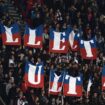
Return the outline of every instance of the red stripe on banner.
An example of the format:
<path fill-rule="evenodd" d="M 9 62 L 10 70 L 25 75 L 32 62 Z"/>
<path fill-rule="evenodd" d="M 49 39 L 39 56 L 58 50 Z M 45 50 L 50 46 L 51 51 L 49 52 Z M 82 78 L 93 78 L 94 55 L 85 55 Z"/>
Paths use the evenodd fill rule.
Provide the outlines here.
<path fill-rule="evenodd" d="M 50 91 L 49 94 L 56 95 L 57 95 L 61 92 L 54 92 Z"/>
<path fill-rule="evenodd" d="M 40 83 L 36 85 L 32 84 L 28 81 L 28 74 L 26 72 L 24 77 L 25 81 L 27 81 L 27 85 L 28 87 L 39 88 L 43 88 L 44 86 L 44 75 L 41 75 L 41 79 Z M 37 76 L 36 74 L 35 77 L 35 81 L 37 77 Z"/>
<path fill-rule="evenodd" d="M 82 95 L 82 86 L 78 85 L 76 86 L 76 90 L 77 94 L 69 94 L 67 93 L 69 89 L 70 88 L 68 84 L 64 84 L 63 93 L 65 96 L 72 96 L 81 97 Z"/>
<path fill-rule="evenodd" d="M 13 34 L 13 41 L 17 38 L 18 38 L 18 42 L 6 42 L 7 39 L 6 34 L 7 33 L 2 33 L 2 38 L 3 42 L 2 40 L 3 45 L 20 45 L 21 43 L 21 37 L 19 33 L 17 33 Z"/>
<path fill-rule="evenodd" d="M 52 40 L 50 40 L 49 46 L 49 50 L 50 52 L 59 53 L 67 53 L 68 51 L 68 41 L 65 41 L 63 44 L 61 41 L 60 48 L 62 48 L 62 46 L 65 46 L 65 49 L 63 50 L 54 50 L 52 49 L 54 44 L 54 41 Z"/>
<path fill-rule="evenodd" d="M 90 49 L 92 50 L 93 57 L 88 57 L 86 56 L 86 52 L 85 48 L 80 48 L 80 52 L 83 59 L 96 59 L 97 57 L 97 49 L 95 48 Z"/>
<path fill-rule="evenodd" d="M 57 95 L 61 92 L 57 92 L 49 91 L 49 94 L 56 95 Z M 59 82 L 58 85 L 58 90 L 59 88 L 60 87 L 62 86 L 62 82 Z M 52 88 L 53 82 L 50 82 L 50 90 Z"/>
<path fill-rule="evenodd" d="M 27 44 L 29 40 L 29 35 L 24 35 L 24 46 L 26 46 L 34 48 L 42 48 L 42 42 L 43 38 L 42 37 L 38 37 L 38 35 L 35 40 L 37 42 L 35 42 L 36 44 L 39 40 L 41 43 L 40 45 L 31 45 Z"/>
<path fill-rule="evenodd" d="M 70 49 L 73 51 L 78 51 L 79 49 L 79 42 L 75 40 L 74 39 L 74 43 L 72 48 Z"/>

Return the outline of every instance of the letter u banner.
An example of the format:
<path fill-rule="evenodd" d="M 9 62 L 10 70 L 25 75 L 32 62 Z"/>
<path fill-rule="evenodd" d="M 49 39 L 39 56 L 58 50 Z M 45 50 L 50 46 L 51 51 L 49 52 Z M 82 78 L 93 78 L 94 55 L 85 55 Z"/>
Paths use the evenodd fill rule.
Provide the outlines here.
<path fill-rule="evenodd" d="M 35 66 L 28 62 L 27 64 L 26 62 L 25 69 L 25 77 L 24 78 L 27 83 L 28 87 L 41 88 L 45 87 L 44 86 L 44 71 L 43 66 L 44 65 L 40 64 L 35 65 Z"/>

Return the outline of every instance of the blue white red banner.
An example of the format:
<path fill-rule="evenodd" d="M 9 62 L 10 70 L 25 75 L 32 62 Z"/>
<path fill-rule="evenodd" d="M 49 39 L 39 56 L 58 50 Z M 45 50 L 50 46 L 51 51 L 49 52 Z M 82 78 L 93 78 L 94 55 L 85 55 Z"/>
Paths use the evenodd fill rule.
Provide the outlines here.
<path fill-rule="evenodd" d="M 67 72 L 64 79 L 63 92 L 63 94 L 66 96 L 72 96 L 81 97 L 82 95 L 82 81 L 83 83 L 82 75 L 80 75 L 76 77 L 70 76 Z"/>
<path fill-rule="evenodd" d="M 4 45 L 20 45 L 21 43 L 21 38 L 19 28 L 17 23 L 15 23 L 10 26 L 12 27 L 8 27 L 2 24 L 0 24 L 0 26 L 2 38 L 3 41 L 2 41 Z"/>
<path fill-rule="evenodd" d="M 87 41 L 80 39 L 80 49 L 81 57 L 84 59 L 96 59 L 97 57 L 97 50 L 95 38 L 92 39 Z"/>
<path fill-rule="evenodd" d="M 67 53 L 68 51 L 68 39 L 69 31 L 65 30 L 67 31 L 61 32 L 57 32 L 52 29 L 50 31 L 50 37 L 49 50 L 50 52 L 61 53 Z"/>
<path fill-rule="evenodd" d="M 27 86 L 30 87 L 39 88 L 43 88 L 44 86 L 44 72 L 43 65 L 41 64 L 32 65 L 31 63 L 26 63 L 25 70 L 25 74 L 24 78 L 26 82 L 27 80 Z"/>
<path fill-rule="evenodd" d="M 61 72 L 59 76 L 54 70 L 52 70 L 50 71 L 50 75 L 49 88 L 49 93 L 55 95 L 59 95 L 57 94 L 61 93 L 62 88 L 63 84 L 64 76 L 64 72 Z"/>
<path fill-rule="evenodd" d="M 79 37 L 80 37 L 79 33 L 75 33 L 74 30 L 70 29 L 69 28 L 70 32 L 69 37 L 69 41 L 70 47 L 72 51 L 78 51 L 79 49 Z"/>
<path fill-rule="evenodd" d="M 42 36 L 43 32 L 43 28 L 42 25 L 36 28 L 37 29 L 32 29 L 30 28 L 26 25 L 24 36 L 24 45 L 27 46 L 35 48 L 42 48 L 43 37 Z"/>

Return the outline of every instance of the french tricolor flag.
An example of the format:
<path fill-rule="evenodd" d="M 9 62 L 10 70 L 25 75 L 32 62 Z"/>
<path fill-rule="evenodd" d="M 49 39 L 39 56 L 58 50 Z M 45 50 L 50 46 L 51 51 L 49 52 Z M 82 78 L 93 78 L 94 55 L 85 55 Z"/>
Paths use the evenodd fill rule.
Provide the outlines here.
<path fill-rule="evenodd" d="M 19 32 L 19 28 L 17 23 L 15 23 L 10 26 L 12 27 L 8 27 L 2 24 L 0 24 L 1 33 L 3 42 L 3 45 L 20 45 L 21 43 L 21 37 Z"/>
<path fill-rule="evenodd" d="M 49 50 L 50 52 L 59 53 L 67 53 L 68 51 L 68 39 L 69 31 L 67 31 L 67 30 L 63 32 L 59 32 L 55 31 L 52 29 L 50 31 L 50 37 Z"/>
<path fill-rule="evenodd" d="M 102 70 L 102 90 L 105 90 L 105 64 Z"/>
<path fill-rule="evenodd" d="M 27 24 L 26 26 L 24 36 L 24 45 L 27 46 L 35 48 L 42 48 L 42 44 L 43 38 L 42 39 L 43 30 L 43 26 L 41 25 L 36 28 L 37 29 L 31 29 L 30 26 L 29 28 Z"/>
<path fill-rule="evenodd" d="M 26 82 L 28 87 L 41 88 L 45 87 L 44 86 L 44 72 L 43 65 L 41 64 L 32 65 L 31 63 L 27 62 L 25 66 L 25 74 L 24 78 Z"/>
<path fill-rule="evenodd" d="M 92 39 L 87 41 L 80 39 L 80 52 L 83 59 L 96 59 L 97 57 L 97 50 L 95 38 Z"/>
<path fill-rule="evenodd" d="M 75 77 L 68 75 L 68 73 L 66 73 L 64 80 L 63 90 L 63 94 L 66 96 L 72 96 L 81 97 L 82 95 L 82 81 L 83 83 L 82 75 Z"/>
<path fill-rule="evenodd" d="M 62 88 L 63 84 L 64 76 L 64 72 L 61 72 L 59 76 L 54 70 L 52 70 L 50 71 L 50 75 L 49 88 L 49 94 L 55 95 L 59 95 L 57 94 L 61 93 Z"/>
<path fill-rule="evenodd" d="M 69 28 L 70 32 L 69 37 L 69 41 L 70 47 L 72 51 L 77 51 L 79 48 L 79 40 L 80 34 L 79 33 L 75 33 L 74 30 L 70 29 Z"/>

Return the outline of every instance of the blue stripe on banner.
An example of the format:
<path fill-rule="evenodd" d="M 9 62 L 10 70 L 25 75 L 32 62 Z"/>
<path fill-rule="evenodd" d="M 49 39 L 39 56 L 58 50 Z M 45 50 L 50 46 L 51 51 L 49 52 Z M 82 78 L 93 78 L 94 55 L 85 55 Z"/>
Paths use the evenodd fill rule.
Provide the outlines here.
<path fill-rule="evenodd" d="M 28 35 L 29 35 L 29 29 L 34 30 L 36 30 L 36 34 L 35 32 L 36 36 L 42 36 L 43 30 L 43 25 L 41 25 L 33 29 L 31 29 L 30 26 L 29 28 L 27 24 L 25 28 L 25 33 L 23 34 Z"/>
<path fill-rule="evenodd" d="M 5 26 L 8 28 L 12 28 L 11 31 L 13 35 L 17 33 L 19 33 L 19 27 L 17 23 L 15 23 L 10 26 L 12 27 L 9 27 Z M 1 33 L 5 33 L 6 29 L 5 31 L 5 28 L 3 24 L 0 25 L 1 31 Z"/>
<path fill-rule="evenodd" d="M 82 74 L 80 74 L 80 76 L 74 77 L 77 78 L 78 77 L 79 79 L 77 79 L 77 81 L 76 81 L 76 85 L 82 85 L 83 82 Z M 68 77 L 68 79 L 64 79 L 64 82 L 65 84 L 69 84 L 69 79 L 70 77 Z M 68 76 L 70 76 L 70 75 L 68 75 L 68 73 L 66 73 L 65 78 L 67 74 Z M 79 80 L 80 79 L 80 80 Z"/>
<path fill-rule="evenodd" d="M 19 27 L 17 23 L 14 24 L 10 27 L 14 27 L 12 29 L 12 34 L 19 33 L 20 31 L 19 32 Z"/>
<path fill-rule="evenodd" d="M 69 35 L 69 31 L 67 30 L 63 32 L 59 32 L 57 33 L 61 33 L 60 35 L 61 37 L 61 41 L 64 37 L 66 41 L 67 40 L 68 40 Z M 55 29 L 50 29 L 50 39 L 53 40 L 54 40 L 54 32 L 57 32 L 55 31 L 53 30 Z"/>
<path fill-rule="evenodd" d="M 102 69 L 102 76 L 105 76 L 105 64 Z"/>
<path fill-rule="evenodd" d="M 29 69 L 29 64 L 33 65 L 34 67 L 34 65 L 28 62 L 27 62 L 25 66 L 25 73 L 28 73 Z M 41 66 L 41 64 L 37 64 L 36 66 L 36 70 L 35 75 L 37 75 L 38 74 L 39 66 Z M 42 64 L 41 73 L 42 74 L 44 74 L 44 69 Z"/>
<path fill-rule="evenodd" d="M 96 42 L 94 38 L 88 41 L 90 41 L 91 48 L 96 48 Z M 80 48 L 84 48 L 84 43 L 82 42 L 86 41 L 81 39 L 79 40 Z"/>
<path fill-rule="evenodd" d="M 54 70 L 51 70 L 50 73 L 50 82 L 53 82 L 54 80 L 54 72 L 56 74 Z M 58 81 L 58 82 L 62 82 L 63 80 L 64 72 L 61 72 L 60 76 L 61 74 L 61 76 Z"/>

